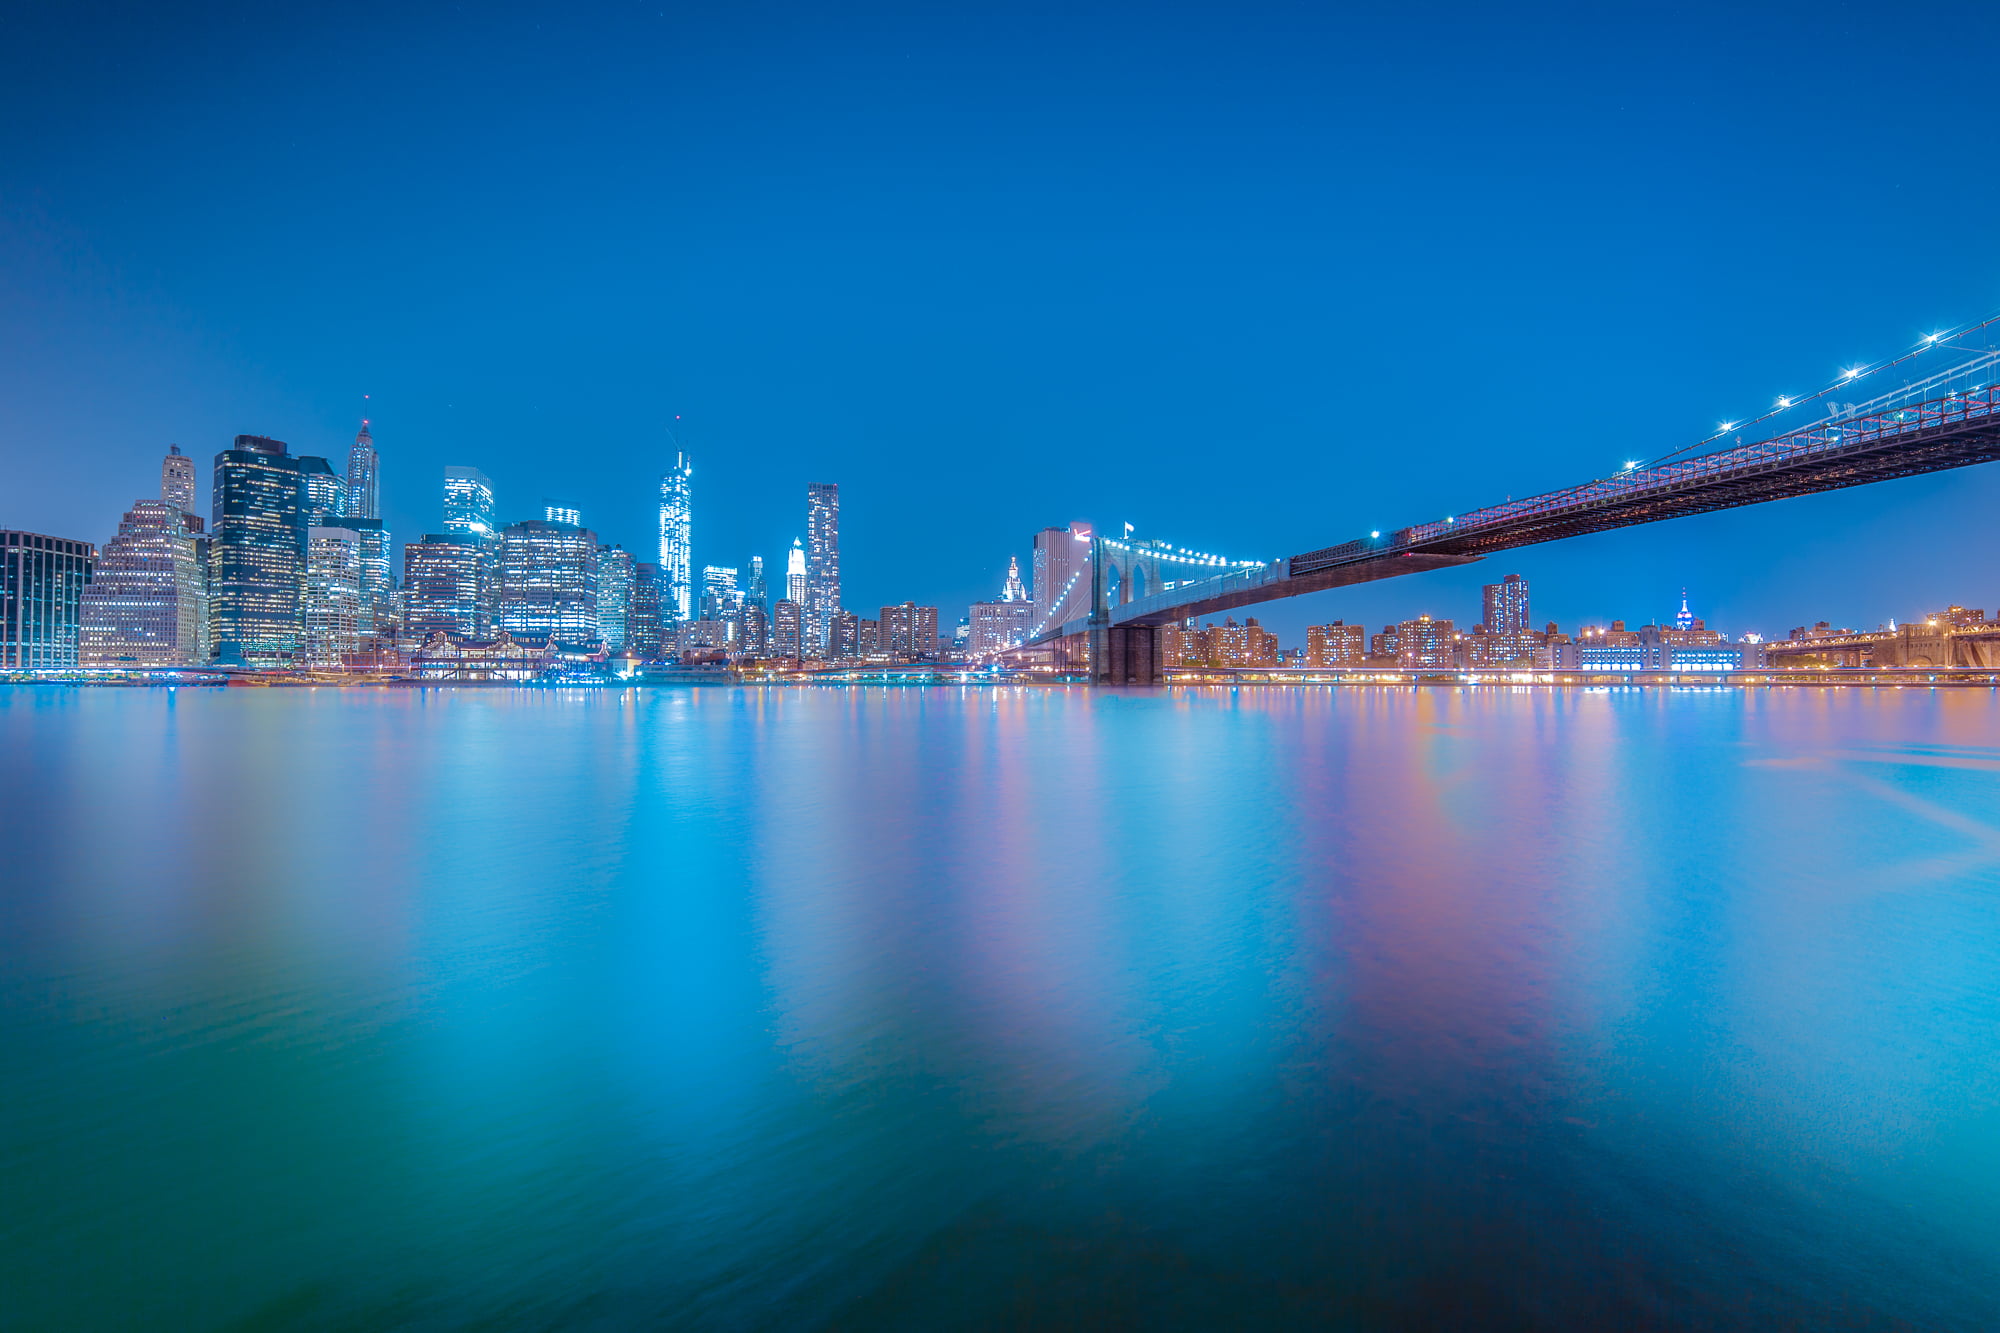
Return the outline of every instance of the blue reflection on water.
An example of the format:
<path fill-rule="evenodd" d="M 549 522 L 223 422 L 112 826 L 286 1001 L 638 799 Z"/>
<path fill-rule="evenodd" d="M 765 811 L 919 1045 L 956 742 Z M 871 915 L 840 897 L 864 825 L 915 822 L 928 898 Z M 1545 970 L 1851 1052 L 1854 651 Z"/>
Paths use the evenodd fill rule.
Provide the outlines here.
<path fill-rule="evenodd" d="M 21 1328 L 842 1327 L 1858 1327 L 1988 1328 L 2000 1323 L 2000 782 L 2000 704 L 1986 692 L 1084 691 L 1040 690 L 150 691 L 0 690 L 0 840 L 8 873 L 0 902 L 0 1292 Z"/>

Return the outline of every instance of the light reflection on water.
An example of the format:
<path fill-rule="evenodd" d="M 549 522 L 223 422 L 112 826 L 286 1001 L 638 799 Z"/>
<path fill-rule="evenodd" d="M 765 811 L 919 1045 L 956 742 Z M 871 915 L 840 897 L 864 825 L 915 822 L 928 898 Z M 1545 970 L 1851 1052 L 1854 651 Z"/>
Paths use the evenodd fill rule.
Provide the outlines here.
<path fill-rule="evenodd" d="M 2000 703 L 1991 693 L 893 689 L 124 691 L 1 690 L 0 892 L 0 1292 L 20 1328 L 879 1327 L 1860 1327 L 2000 1326 Z"/>

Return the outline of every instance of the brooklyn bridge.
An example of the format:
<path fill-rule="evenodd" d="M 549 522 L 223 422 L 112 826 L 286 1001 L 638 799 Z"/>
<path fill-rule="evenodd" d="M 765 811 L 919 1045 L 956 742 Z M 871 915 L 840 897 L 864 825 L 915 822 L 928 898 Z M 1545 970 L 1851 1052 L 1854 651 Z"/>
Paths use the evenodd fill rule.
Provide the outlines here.
<path fill-rule="evenodd" d="M 1150 684 L 1164 679 L 1159 629 L 1195 617 L 1325 590 L 1475 562 L 1497 552 L 1615 529 L 1973 465 L 2000 458 L 2000 351 L 1967 347 L 1969 336 L 2000 322 L 1999 316 L 1926 338 L 1906 352 L 1877 364 L 1852 368 L 1817 393 L 1783 398 L 1755 420 L 1724 423 L 1717 433 L 1687 448 L 1563 489 L 1390 530 L 1379 530 L 1273 561 L 1232 560 L 1159 541 L 1103 534 L 1087 523 L 1044 531 L 1036 542 L 1036 623 L 1024 646 L 1103 683 Z M 1918 367 L 1930 372 L 1866 401 L 1840 403 L 1834 396 Z M 1783 417 L 1812 416 L 1810 423 L 1779 431 Z"/>

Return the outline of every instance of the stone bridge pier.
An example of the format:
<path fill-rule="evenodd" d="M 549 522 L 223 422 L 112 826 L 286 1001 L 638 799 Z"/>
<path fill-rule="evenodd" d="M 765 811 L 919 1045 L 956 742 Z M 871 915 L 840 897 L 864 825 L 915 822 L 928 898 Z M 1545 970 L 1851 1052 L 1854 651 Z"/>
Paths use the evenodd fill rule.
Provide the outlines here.
<path fill-rule="evenodd" d="M 1097 624 L 1090 628 L 1090 657 L 1093 681 L 1098 684 L 1146 686 L 1162 684 L 1164 680 L 1164 666 L 1160 650 L 1161 631 L 1154 626 Z"/>

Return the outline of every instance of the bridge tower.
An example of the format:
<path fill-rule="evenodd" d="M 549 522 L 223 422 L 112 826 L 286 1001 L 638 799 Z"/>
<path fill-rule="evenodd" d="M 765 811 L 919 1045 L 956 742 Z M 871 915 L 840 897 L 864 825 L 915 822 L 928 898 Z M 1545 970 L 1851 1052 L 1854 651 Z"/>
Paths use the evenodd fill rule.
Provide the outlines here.
<path fill-rule="evenodd" d="M 1089 658 L 1093 682 L 1111 685 L 1159 685 L 1165 680 L 1158 628 L 1151 625 L 1110 623 L 1116 608 L 1161 590 L 1163 582 L 1161 553 L 1165 548 L 1156 544 L 1109 541 L 1099 535 L 1093 535 L 1091 554 L 1093 572 L 1089 627 Z"/>

